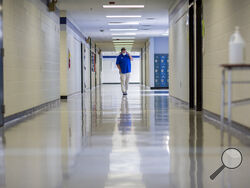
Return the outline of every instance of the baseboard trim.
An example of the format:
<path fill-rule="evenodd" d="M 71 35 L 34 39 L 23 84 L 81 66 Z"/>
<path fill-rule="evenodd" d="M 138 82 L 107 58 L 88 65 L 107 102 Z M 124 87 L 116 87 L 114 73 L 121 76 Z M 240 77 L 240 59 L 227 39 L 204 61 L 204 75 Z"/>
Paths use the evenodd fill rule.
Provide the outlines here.
<path fill-rule="evenodd" d="M 222 124 L 220 119 L 220 115 L 217 114 L 209 111 L 207 110 L 203 110 L 203 115 L 204 119 L 205 119 L 209 121 L 211 121 L 215 123 L 220 126 L 222 126 L 226 128 L 232 128 L 242 133 L 244 133 L 250 135 L 250 128 L 244 125 L 234 121 L 233 120 L 230 127 L 229 124 L 227 122 L 228 119 L 226 118 L 224 118 L 224 123 Z"/>
<path fill-rule="evenodd" d="M 249 139 L 250 132 L 250 128 L 237 122 L 233 121 L 230 127 L 227 123 L 227 118 L 224 119 L 224 124 L 221 123 L 220 119 L 220 115 L 214 113 L 207 110 L 203 109 L 202 114 L 202 116 L 205 121 L 209 122 L 213 125 L 221 129 L 222 128 L 226 130 L 227 129 L 231 129 L 232 133 L 239 138 L 243 138 L 241 137 L 247 138 L 246 137 Z M 189 109 L 189 103 L 173 96 L 170 96 L 170 98 L 179 104 L 186 109 L 191 110 L 193 109 Z M 242 141 L 246 141 L 243 139 L 242 139 Z"/>
<path fill-rule="evenodd" d="M 149 89 L 160 89 L 158 90 L 163 89 L 161 90 L 169 89 L 169 87 L 152 87 Z"/>
<path fill-rule="evenodd" d="M 21 112 L 16 113 L 12 115 L 10 115 L 4 118 L 4 127 L 8 127 L 7 128 L 16 124 L 27 119 L 35 114 L 36 114 L 42 111 L 48 110 L 56 106 L 60 103 L 60 99 L 56 99 L 56 100 L 51 101 L 37 106 L 23 111 Z"/>
<path fill-rule="evenodd" d="M 171 95 L 170 94 L 170 98 L 179 103 L 183 105 L 184 105 L 185 108 L 189 108 L 189 103 L 183 100 L 178 98 Z"/>

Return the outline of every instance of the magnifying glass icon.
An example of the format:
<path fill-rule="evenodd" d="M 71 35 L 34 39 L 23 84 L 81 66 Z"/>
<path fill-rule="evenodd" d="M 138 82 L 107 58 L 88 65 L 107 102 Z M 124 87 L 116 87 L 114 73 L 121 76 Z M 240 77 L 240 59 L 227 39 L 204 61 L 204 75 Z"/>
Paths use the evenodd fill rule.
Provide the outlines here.
<path fill-rule="evenodd" d="M 221 158 L 222 164 L 222 166 L 217 169 L 210 177 L 211 180 L 214 180 L 219 173 L 225 168 L 231 169 L 235 169 L 239 167 L 242 163 L 243 158 L 242 154 L 238 149 L 234 148 L 227 148 L 222 154 Z"/>

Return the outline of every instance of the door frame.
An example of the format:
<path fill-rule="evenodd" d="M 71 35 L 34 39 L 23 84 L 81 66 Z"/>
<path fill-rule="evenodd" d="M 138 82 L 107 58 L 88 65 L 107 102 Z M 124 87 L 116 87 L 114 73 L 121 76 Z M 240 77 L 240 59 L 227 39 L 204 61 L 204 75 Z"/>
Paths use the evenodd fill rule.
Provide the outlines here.
<path fill-rule="evenodd" d="M 189 6 L 190 4 L 189 13 L 189 107 L 190 109 L 194 109 L 195 107 L 195 70 L 195 58 L 194 60 L 195 53 L 194 36 L 195 38 L 194 31 L 194 6 L 190 6 L 194 3 L 194 0 L 189 0 Z"/>
<path fill-rule="evenodd" d="M 189 105 L 190 109 L 195 109 L 195 97 L 196 99 L 196 111 L 202 111 L 203 109 L 203 33 L 203 28 L 202 24 L 203 16 L 202 4 L 202 0 L 189 0 L 189 54 Z M 194 16 L 194 15 L 196 15 L 196 20 Z M 195 58 L 196 56 L 196 60 L 195 62 Z M 195 82 L 196 80 L 196 84 L 195 86 Z M 195 21 L 195 26 L 194 24 Z M 195 91 L 196 88 L 196 93 Z"/>
<path fill-rule="evenodd" d="M 83 71 L 84 67 L 83 54 L 83 44 L 81 41 L 81 93 L 85 92 L 84 91 L 84 78 Z"/>
<path fill-rule="evenodd" d="M 3 40 L 3 8 L 1 8 L 0 11 L 0 33 L 2 33 L 2 35 L 0 35 L 0 52 L 1 50 L 0 59 L 0 126 L 1 128 L 4 124 L 4 115 L 5 111 L 4 100 L 4 69 L 3 65 L 4 59 L 3 60 L 4 55 Z M 3 0 L 0 0 L 0 6 L 3 7 Z"/>

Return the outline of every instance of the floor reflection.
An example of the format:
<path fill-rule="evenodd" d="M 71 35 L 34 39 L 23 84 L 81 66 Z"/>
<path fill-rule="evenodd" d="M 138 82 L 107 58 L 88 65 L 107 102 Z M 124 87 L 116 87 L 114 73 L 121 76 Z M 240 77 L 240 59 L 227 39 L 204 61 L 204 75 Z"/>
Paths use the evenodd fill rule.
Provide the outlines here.
<path fill-rule="evenodd" d="M 121 105 L 120 116 L 118 122 L 119 120 L 119 129 L 123 135 L 124 134 L 125 134 L 131 131 L 132 121 L 132 116 L 129 112 L 129 107 L 128 100 L 127 96 L 123 96 L 121 100 Z"/>
<path fill-rule="evenodd" d="M 249 135 L 237 132 L 232 128 L 219 126 L 209 121 L 205 121 L 202 114 L 190 111 L 181 103 L 168 96 L 168 91 L 154 91 L 138 85 L 130 85 L 129 96 L 121 96 L 119 85 L 104 85 L 84 94 L 71 97 L 68 101 L 64 101 L 56 108 L 42 113 L 6 130 L 0 131 L 0 188 L 25 188 L 29 187 L 40 188 L 69 188 L 85 187 L 90 188 L 121 188 L 125 187 L 148 188 L 205 188 L 216 187 L 220 188 L 241 187 L 249 187 L 248 177 L 250 166 L 250 143 Z M 221 164 L 220 158 L 223 151 L 229 147 L 236 147 L 243 153 L 243 164 L 235 170 L 226 169 L 212 182 L 209 177 Z"/>
<path fill-rule="evenodd" d="M 0 130 L 0 187 L 2 187 L 6 185 L 5 178 L 6 180 L 5 173 L 5 160 L 4 156 L 5 158 L 4 152 L 5 138 L 4 131 L 2 130 Z"/>

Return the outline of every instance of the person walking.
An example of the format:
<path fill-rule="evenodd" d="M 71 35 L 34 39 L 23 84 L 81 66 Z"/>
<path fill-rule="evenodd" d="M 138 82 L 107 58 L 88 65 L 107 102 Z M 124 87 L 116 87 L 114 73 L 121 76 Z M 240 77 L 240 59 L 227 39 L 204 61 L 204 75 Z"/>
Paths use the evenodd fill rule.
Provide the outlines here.
<path fill-rule="evenodd" d="M 116 64 L 119 70 L 121 83 L 121 88 L 123 95 L 127 95 L 128 86 L 131 72 L 131 61 L 133 61 L 133 59 L 131 55 L 129 54 L 125 48 L 122 48 L 121 51 L 120 55 L 117 57 Z"/>

